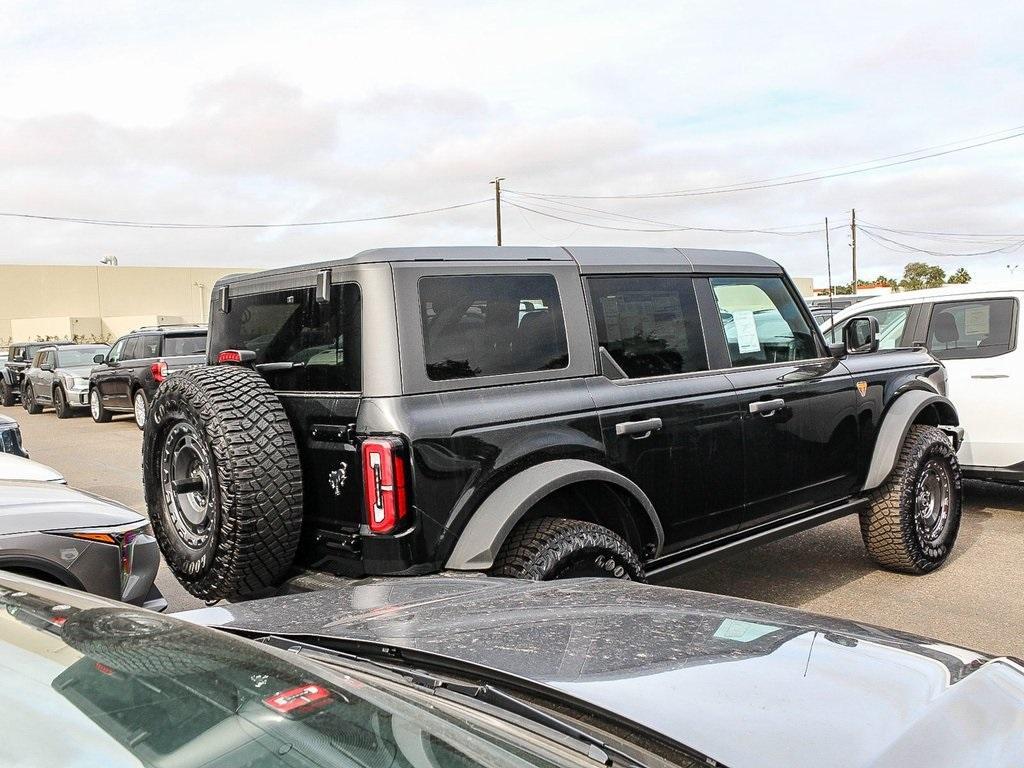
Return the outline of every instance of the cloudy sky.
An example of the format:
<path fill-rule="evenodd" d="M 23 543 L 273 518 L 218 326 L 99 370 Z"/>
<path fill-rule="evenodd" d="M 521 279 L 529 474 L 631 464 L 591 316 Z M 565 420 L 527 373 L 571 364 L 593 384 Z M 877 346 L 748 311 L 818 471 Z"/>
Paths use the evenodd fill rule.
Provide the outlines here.
<path fill-rule="evenodd" d="M 0 211 L 108 220 L 207 223 L 275 223 L 371 217 L 483 200 L 493 194 L 488 179 L 501 174 L 507 190 L 548 194 L 619 195 L 701 189 L 850 165 L 1024 126 L 1024 4 L 1017 2 L 798 3 L 664 2 L 261 2 L 5 2 L 0 7 Z M 508 193 L 507 200 L 572 222 L 509 206 L 503 211 L 506 244 L 601 243 L 754 249 L 779 260 L 795 274 L 825 277 L 824 235 L 623 230 L 662 228 L 636 218 L 709 229 L 821 229 L 821 222 L 846 223 L 853 206 L 865 223 L 903 230 L 976 233 L 1024 233 L 1024 137 L 935 158 L 826 180 L 731 193 L 653 198 L 540 200 Z M 305 228 L 209 230 L 115 228 L 0 217 L 0 262 L 94 263 L 109 253 L 125 264 L 279 265 L 342 256 L 375 245 L 492 243 L 494 207 L 487 203 L 440 213 L 379 222 Z M 860 274 L 899 273 L 907 261 L 921 258 L 992 280 L 1008 276 L 1006 265 L 1024 264 L 1024 250 L 983 256 L 920 255 L 903 246 L 961 255 L 1011 246 L 1024 235 L 994 241 L 875 232 L 901 244 L 859 237 Z M 836 229 L 831 240 L 836 280 L 849 280 L 849 231 Z"/>

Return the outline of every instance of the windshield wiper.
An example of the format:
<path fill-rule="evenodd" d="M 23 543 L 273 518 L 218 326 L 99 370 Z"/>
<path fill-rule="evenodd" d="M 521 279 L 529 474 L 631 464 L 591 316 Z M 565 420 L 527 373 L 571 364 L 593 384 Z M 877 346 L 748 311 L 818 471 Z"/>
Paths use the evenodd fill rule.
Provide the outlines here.
<path fill-rule="evenodd" d="M 282 361 L 280 362 L 271 362 L 256 364 L 253 368 L 259 372 L 272 372 L 285 371 L 305 367 L 306 362 Z"/>
<path fill-rule="evenodd" d="M 489 684 L 479 685 L 455 681 L 418 669 L 387 663 L 277 635 L 259 637 L 260 642 L 333 665 L 339 660 L 359 666 L 369 665 L 376 671 L 384 671 L 391 680 L 405 682 L 424 688 L 431 694 L 461 703 L 468 699 L 485 704 L 560 734 L 583 744 L 586 748 L 575 750 L 587 757 L 608 766 L 619 764 L 644 768 L 644 764 L 596 737 L 547 712 Z"/>

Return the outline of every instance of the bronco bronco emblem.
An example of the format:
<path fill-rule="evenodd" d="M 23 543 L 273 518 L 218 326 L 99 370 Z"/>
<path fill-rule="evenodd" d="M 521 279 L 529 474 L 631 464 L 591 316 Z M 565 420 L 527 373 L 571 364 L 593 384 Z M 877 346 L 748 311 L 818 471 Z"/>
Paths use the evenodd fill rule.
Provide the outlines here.
<path fill-rule="evenodd" d="M 331 472 L 328 477 L 328 483 L 333 491 L 335 496 L 340 496 L 343 487 L 347 479 L 347 462 L 341 462 L 337 470 Z"/>

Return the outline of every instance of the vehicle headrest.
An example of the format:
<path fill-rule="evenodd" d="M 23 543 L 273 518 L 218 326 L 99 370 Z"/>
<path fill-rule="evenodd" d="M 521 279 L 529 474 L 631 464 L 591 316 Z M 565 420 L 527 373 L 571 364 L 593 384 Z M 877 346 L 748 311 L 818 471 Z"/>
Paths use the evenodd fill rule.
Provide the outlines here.
<path fill-rule="evenodd" d="M 954 316 L 948 312 L 939 312 L 933 319 L 932 336 L 938 341 L 944 343 L 949 343 L 959 341 L 959 331 Z"/>

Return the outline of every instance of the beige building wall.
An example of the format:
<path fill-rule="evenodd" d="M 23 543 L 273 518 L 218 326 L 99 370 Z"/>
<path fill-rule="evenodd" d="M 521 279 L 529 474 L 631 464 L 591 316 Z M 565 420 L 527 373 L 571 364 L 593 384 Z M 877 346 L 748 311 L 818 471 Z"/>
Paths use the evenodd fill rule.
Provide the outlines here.
<path fill-rule="evenodd" d="M 75 336 L 89 340 L 111 340 L 139 326 L 163 323 L 207 322 L 212 285 L 222 276 L 235 273 L 256 271 L 251 268 L 235 268 L 21 265 L 0 264 L 0 348 L 9 342 Z"/>

